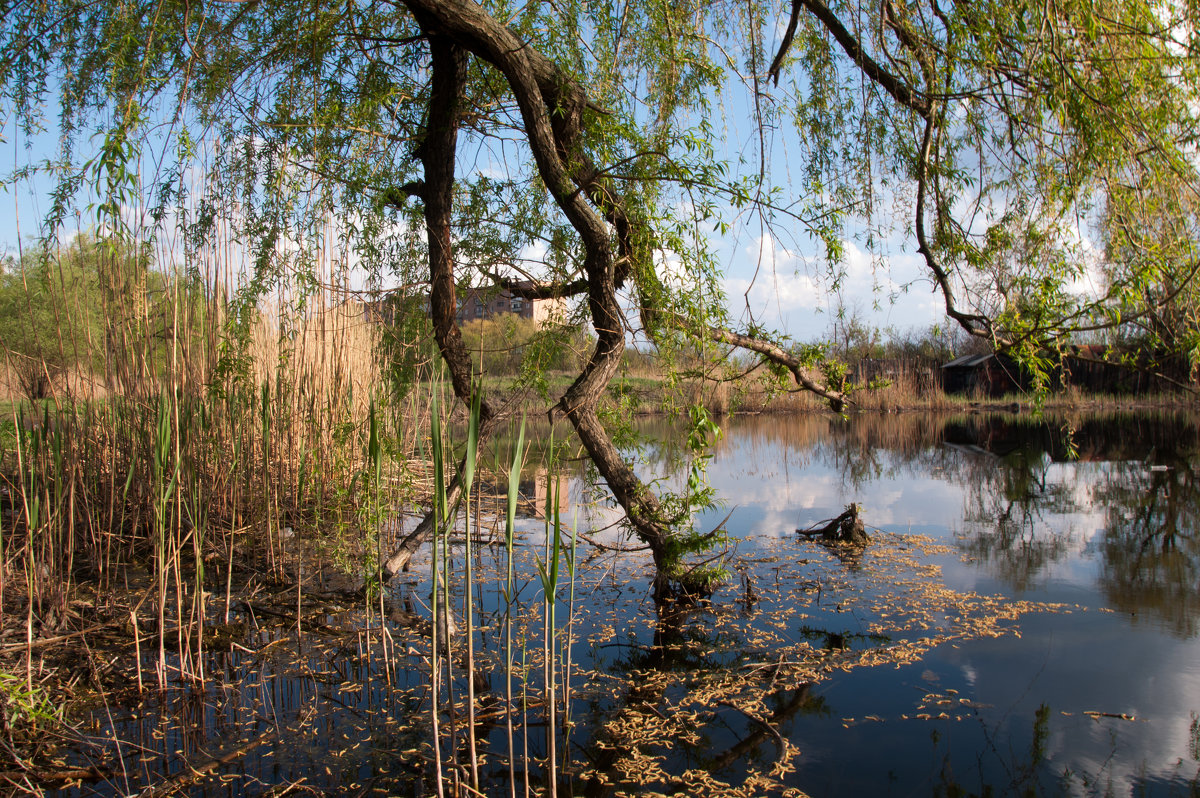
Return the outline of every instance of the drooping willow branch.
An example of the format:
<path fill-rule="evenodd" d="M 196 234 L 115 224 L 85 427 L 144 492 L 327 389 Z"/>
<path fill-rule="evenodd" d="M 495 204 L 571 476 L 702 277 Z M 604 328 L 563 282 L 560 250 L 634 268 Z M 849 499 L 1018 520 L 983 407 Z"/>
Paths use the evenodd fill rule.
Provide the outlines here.
<path fill-rule="evenodd" d="M 929 239 L 926 228 L 926 219 L 934 153 L 933 143 L 939 127 L 944 124 L 933 52 L 911 28 L 890 0 L 883 0 L 882 11 L 883 21 L 919 65 L 925 86 L 918 89 L 880 65 L 868 52 L 861 40 L 847 28 L 832 10 L 820 0 L 793 0 L 790 20 L 779 50 L 772 64 L 770 73 L 776 80 L 787 51 L 794 39 L 795 29 L 801 9 L 807 10 L 835 39 L 846 55 L 863 74 L 901 105 L 916 114 L 923 123 L 922 138 L 915 166 L 916 178 L 916 202 L 914 210 L 914 230 L 920 255 L 943 297 L 946 314 L 971 335 L 991 339 L 996 345 L 1003 346 L 1010 343 L 998 337 L 990 319 L 984 315 L 966 312 L 958 308 L 949 272 L 939 259 Z M 933 211 L 939 218 L 946 212 L 939 202 Z"/>
<path fill-rule="evenodd" d="M 518 106 L 525 135 L 541 180 L 580 239 L 583 279 L 565 285 L 536 285 L 520 289 L 529 296 L 561 296 L 586 289 L 587 303 L 597 340 L 589 360 L 550 412 L 567 418 L 640 538 L 648 545 L 659 568 L 659 585 L 669 576 L 672 528 L 656 496 L 636 475 L 601 424 L 597 407 L 618 366 L 625 347 L 625 317 L 616 292 L 636 266 L 653 262 L 645 243 L 654 237 L 641 234 L 613 181 L 583 153 L 581 143 L 585 135 L 584 110 L 589 107 L 584 89 L 536 50 L 470 0 L 404 0 L 430 39 L 432 51 L 443 39 L 489 63 L 502 74 Z M 426 170 L 423 193 L 430 232 L 430 269 L 434 295 L 435 334 L 449 366 L 456 394 L 463 400 L 470 390 L 470 361 L 461 356 L 461 335 L 453 321 L 453 261 L 449 254 L 448 208 L 439 204 L 432 212 L 428 204 L 444 200 L 433 192 L 449 190 L 453 172 L 453 135 L 445 136 L 447 108 L 440 108 L 442 92 L 435 88 L 431 97 L 430 132 L 419 151 Z M 771 343 L 723 329 L 707 328 L 703 333 L 715 340 L 748 348 L 791 370 L 799 386 L 825 397 L 840 411 L 845 399 L 823 387 L 798 359 Z M 433 77 L 448 69 L 443 58 L 434 58 Z M 399 552 L 388 560 L 388 571 L 407 557 Z"/>

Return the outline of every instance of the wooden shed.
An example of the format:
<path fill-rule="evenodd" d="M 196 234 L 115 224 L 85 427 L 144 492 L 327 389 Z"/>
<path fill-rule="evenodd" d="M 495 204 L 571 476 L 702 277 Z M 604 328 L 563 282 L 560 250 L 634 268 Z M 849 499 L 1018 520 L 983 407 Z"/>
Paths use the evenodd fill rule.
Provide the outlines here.
<path fill-rule="evenodd" d="M 1008 356 L 992 353 L 961 356 L 941 366 L 943 390 L 947 393 L 977 394 L 989 397 L 997 397 L 1026 390 L 1028 382 L 1018 365 Z"/>

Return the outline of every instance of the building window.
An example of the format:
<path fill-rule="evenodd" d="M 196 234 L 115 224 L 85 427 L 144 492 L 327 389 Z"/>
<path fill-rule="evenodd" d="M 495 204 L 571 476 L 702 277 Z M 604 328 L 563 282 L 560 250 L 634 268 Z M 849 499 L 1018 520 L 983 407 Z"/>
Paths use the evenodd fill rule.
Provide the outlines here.
<path fill-rule="evenodd" d="M 518 312 L 522 309 L 523 305 L 523 299 L 519 298 L 512 298 L 510 308 L 513 312 Z"/>

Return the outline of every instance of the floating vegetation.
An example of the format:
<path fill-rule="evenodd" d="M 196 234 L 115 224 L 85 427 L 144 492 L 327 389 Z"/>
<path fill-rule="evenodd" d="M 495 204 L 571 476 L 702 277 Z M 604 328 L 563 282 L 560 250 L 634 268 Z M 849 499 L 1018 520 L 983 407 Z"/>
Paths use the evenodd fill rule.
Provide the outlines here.
<path fill-rule="evenodd" d="M 1013 622 L 1024 613 L 1069 610 L 1065 605 L 1015 601 L 946 589 L 929 557 L 947 550 L 925 537 L 882 534 L 863 558 L 858 574 L 837 573 L 837 558 L 816 544 L 777 539 L 744 565 L 754 568 L 757 600 L 752 611 L 716 601 L 707 612 L 661 610 L 655 617 L 640 616 L 656 643 L 632 657 L 625 672 L 602 668 L 588 672 L 589 683 L 580 689 L 597 691 L 617 708 L 600 726 L 597 747 L 609 754 L 579 771 L 581 777 L 632 790 L 637 785 L 670 792 L 703 788 L 699 794 L 787 794 L 784 778 L 804 753 L 774 731 L 774 723 L 803 710 L 811 686 L 839 672 L 866 667 L 897 667 L 919 661 L 935 646 L 976 637 L 1018 634 Z M 739 751 L 737 780 L 724 781 L 717 770 L 729 770 L 735 764 L 713 747 L 709 727 L 730 725 L 732 713 L 745 731 L 728 749 Z M 671 769 L 680 747 L 690 747 L 716 765 L 698 782 L 695 770 Z M 827 640 L 854 641 L 854 645 L 812 645 L 812 630 L 824 628 Z M 601 630 L 596 644 L 612 638 L 612 625 Z M 757 748 L 771 755 L 750 756 Z M 694 643 L 708 640 L 707 649 Z"/>
<path fill-rule="evenodd" d="M 382 608 L 310 585 L 301 592 L 246 583 L 227 623 L 207 628 L 203 685 L 179 681 L 163 692 L 139 694 L 133 674 L 139 666 L 133 646 L 112 645 L 99 656 L 124 676 L 123 687 L 97 690 L 88 722 L 40 751 L 31 772 L 76 794 L 184 791 L 198 796 L 233 791 L 353 789 L 364 795 L 432 792 L 440 760 L 447 790 L 477 778 L 484 794 L 507 792 L 510 766 L 518 789 L 547 790 L 545 774 L 552 771 L 565 792 L 596 794 L 796 795 L 787 780 L 806 753 L 777 729 L 792 716 L 828 712 L 812 687 L 844 671 L 917 662 L 934 646 L 981 636 L 1017 634 L 1013 622 L 1023 613 L 1070 610 L 1064 606 L 1005 600 L 947 589 L 931 558 L 946 551 L 927 537 L 881 533 L 852 571 L 821 545 L 782 536 L 739 558 L 743 582 L 721 587 L 709 602 L 655 605 L 650 599 L 651 563 L 602 552 L 582 551 L 574 558 L 575 602 L 560 607 L 550 643 L 545 642 L 539 561 L 545 568 L 544 551 L 518 536 L 512 549 L 515 573 L 510 582 L 505 546 L 473 546 L 476 618 L 469 647 L 461 625 L 448 644 L 432 620 L 427 566 L 388 589 Z M 970 714 L 970 700 L 947 693 L 925 695 L 912 718 Z M 448 654 L 435 717 L 432 713 L 431 662 Z M 558 729 L 554 770 L 548 769 L 547 711 L 553 705 Z M 439 565 L 461 566 L 466 548 L 439 543 Z M 462 613 L 466 596 L 460 579 L 448 592 L 451 612 Z M 141 647 L 142 667 L 158 658 L 148 634 Z"/>

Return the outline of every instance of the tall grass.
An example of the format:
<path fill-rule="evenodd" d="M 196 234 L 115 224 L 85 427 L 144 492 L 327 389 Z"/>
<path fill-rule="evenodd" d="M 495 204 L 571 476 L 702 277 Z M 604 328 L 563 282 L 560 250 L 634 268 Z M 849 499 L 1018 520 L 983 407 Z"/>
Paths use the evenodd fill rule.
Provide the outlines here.
<path fill-rule="evenodd" d="M 431 455 L 434 474 L 433 508 L 435 515 L 434 532 L 431 544 L 431 641 L 430 645 L 431 679 L 431 713 L 432 739 L 436 776 L 436 788 L 438 797 L 445 795 L 442 768 L 440 716 L 440 685 L 441 667 L 439 663 L 439 638 L 447 638 L 447 654 L 449 654 L 449 599 L 448 584 L 443 596 L 442 572 L 439 568 L 439 547 L 443 557 L 446 547 L 444 542 L 450 534 L 446 524 L 451 514 L 447 499 L 441 418 L 435 389 L 433 393 L 433 411 L 431 417 Z"/>
<path fill-rule="evenodd" d="M 534 794 L 530 775 L 540 769 L 543 774 L 542 794 L 556 796 L 570 756 L 564 743 L 569 733 L 569 703 L 571 672 L 571 619 L 574 613 L 577 538 L 573 528 L 563 524 L 562 509 L 567 500 L 557 473 L 552 437 L 544 467 L 549 488 L 540 512 L 544 523 L 544 548 L 531 562 L 519 567 L 522 543 L 516 527 L 521 475 L 527 458 L 524 420 L 516 430 L 510 456 L 496 466 L 508 476 L 502 515 L 504 533 L 497 606 L 492 633 L 500 643 L 503 712 L 503 740 L 506 747 L 505 790 L 510 796 Z M 441 794 L 485 794 L 481 773 L 483 747 L 476 738 L 478 705 L 475 683 L 485 665 L 475 658 L 478 581 L 474 566 L 480 516 L 471 514 L 470 489 L 464 491 L 460 507 L 447 506 L 445 489 L 450 452 L 454 451 L 446 426 L 436 413 L 431 423 L 431 460 L 435 477 L 434 505 L 438 521 L 430 548 L 431 627 L 430 726 L 436 789 Z M 464 484 L 471 485 L 476 469 L 479 414 L 476 400 L 468 417 L 462 463 Z M 517 569 L 526 570 L 534 566 L 541 589 L 531 608 L 518 598 Z M 462 518 L 462 570 L 451 568 L 456 520 Z M 462 634 L 454 627 L 452 595 L 462 595 L 463 619 Z M 542 728 L 543 756 L 530 749 L 531 731 Z M 558 607 L 566 596 L 565 618 Z M 454 663 L 464 666 L 456 677 Z"/>
<path fill-rule="evenodd" d="M 471 510 L 471 491 L 478 453 L 482 390 L 478 387 L 473 395 L 468 423 L 467 443 L 462 466 L 463 471 L 464 499 L 464 609 L 467 680 L 467 715 L 468 753 L 472 788 L 477 792 L 480 787 L 476 733 L 476 712 L 473 603 L 474 577 L 473 568 Z"/>
<path fill-rule="evenodd" d="M 504 673 L 506 706 L 505 719 L 509 766 L 509 793 L 512 798 L 516 796 L 516 783 L 515 778 L 516 764 L 513 723 L 513 683 L 512 679 L 514 666 L 512 629 L 513 623 L 513 606 L 516 598 L 515 587 L 514 549 L 516 532 L 515 521 L 519 492 L 520 474 L 525 456 L 525 423 L 522 419 L 516 438 L 510 463 L 505 506 L 505 576 L 502 594 L 504 605 L 503 625 L 504 635 Z"/>
<path fill-rule="evenodd" d="M 0 627 L 20 615 L 29 642 L 87 622 L 133 625 L 159 688 L 176 679 L 203 681 L 203 625 L 228 618 L 235 570 L 253 567 L 276 579 L 300 579 L 283 533 L 288 529 L 346 533 L 333 544 L 354 552 L 350 559 L 366 566 L 372 558 L 364 545 L 364 527 L 381 528 L 381 514 L 368 518 L 358 511 L 365 502 L 382 508 L 392 501 L 382 494 L 414 483 L 404 468 L 407 454 L 415 450 L 421 416 L 428 412 L 417 397 L 400 406 L 382 380 L 378 326 L 351 295 L 330 289 L 347 265 L 329 252 L 318 253 L 317 278 L 295 271 L 295 253 L 272 252 L 278 279 L 273 288 L 247 301 L 248 266 L 230 231 L 218 224 L 212 243 L 179 253 L 169 241 L 95 247 L 95 290 L 70 293 L 53 314 L 61 329 L 46 338 L 75 365 L 50 382 L 51 398 L 35 404 L 13 397 L 11 415 L 0 423 L 0 496 L 12 511 L 0 527 Z M 72 604 L 81 579 L 97 586 L 96 617 L 82 620 Z M 130 568 L 146 570 L 152 584 L 145 598 L 123 593 Z M 65 247 L 50 251 L 50 258 L 81 257 Z M 29 353 L 6 352 L 9 366 Z M 44 301 L 32 292 L 26 302 Z"/>

